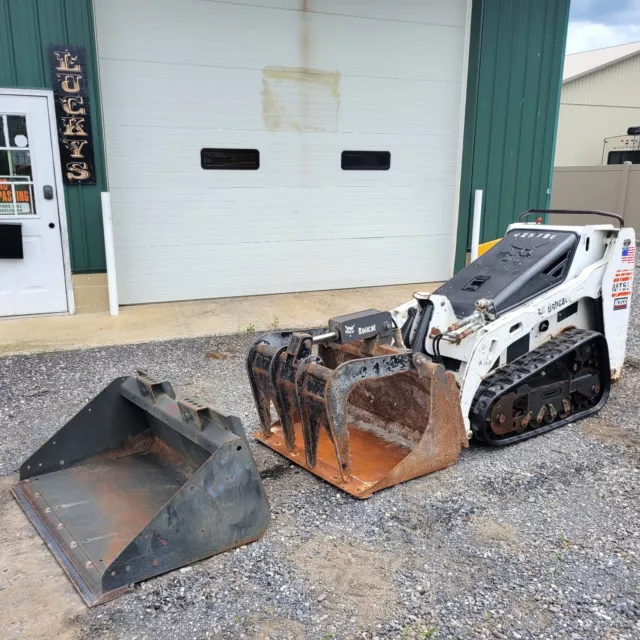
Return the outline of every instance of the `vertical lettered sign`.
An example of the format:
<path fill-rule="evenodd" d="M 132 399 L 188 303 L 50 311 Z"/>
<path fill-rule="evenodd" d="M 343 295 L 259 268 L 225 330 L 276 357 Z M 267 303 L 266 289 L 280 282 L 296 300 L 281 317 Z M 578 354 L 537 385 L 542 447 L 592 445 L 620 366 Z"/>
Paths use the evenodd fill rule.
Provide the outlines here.
<path fill-rule="evenodd" d="M 83 47 L 64 45 L 50 45 L 49 50 L 60 152 L 64 182 L 68 185 L 89 184 L 96 184 L 90 108 L 89 102 L 85 51 Z"/>

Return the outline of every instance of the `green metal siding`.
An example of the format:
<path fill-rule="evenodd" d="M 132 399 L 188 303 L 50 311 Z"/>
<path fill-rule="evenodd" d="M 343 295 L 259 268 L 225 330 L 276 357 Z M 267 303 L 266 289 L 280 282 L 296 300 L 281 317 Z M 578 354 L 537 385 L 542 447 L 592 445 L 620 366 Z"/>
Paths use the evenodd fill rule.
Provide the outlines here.
<path fill-rule="evenodd" d="M 89 96 L 93 119 L 93 136 L 97 185 L 74 185 L 65 187 L 65 194 L 69 234 L 72 269 L 75 273 L 105 271 L 105 263 L 100 194 L 106 186 L 101 117 L 98 89 L 98 75 L 91 0 L 0 0 L 0 87 L 7 88 L 51 89 L 52 85 L 48 57 L 48 44 L 63 44 L 83 46 L 86 51 L 89 81 Z"/>
<path fill-rule="evenodd" d="M 508 225 L 525 209 L 547 206 L 550 191 L 562 71 L 570 0 L 473 0 L 469 67 L 456 258 L 456 271 L 463 267 L 470 244 L 474 191 L 481 188 L 484 192 L 481 240 L 487 241 L 501 236 Z"/>

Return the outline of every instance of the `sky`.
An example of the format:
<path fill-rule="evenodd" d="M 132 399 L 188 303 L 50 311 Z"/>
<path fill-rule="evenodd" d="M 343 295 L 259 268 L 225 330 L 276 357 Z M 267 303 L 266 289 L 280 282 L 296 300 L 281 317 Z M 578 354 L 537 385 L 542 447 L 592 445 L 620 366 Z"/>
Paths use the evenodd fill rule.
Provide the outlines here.
<path fill-rule="evenodd" d="M 593 49 L 640 41 L 640 0 L 571 0 L 571 4 L 567 45 L 567 54 Z"/>

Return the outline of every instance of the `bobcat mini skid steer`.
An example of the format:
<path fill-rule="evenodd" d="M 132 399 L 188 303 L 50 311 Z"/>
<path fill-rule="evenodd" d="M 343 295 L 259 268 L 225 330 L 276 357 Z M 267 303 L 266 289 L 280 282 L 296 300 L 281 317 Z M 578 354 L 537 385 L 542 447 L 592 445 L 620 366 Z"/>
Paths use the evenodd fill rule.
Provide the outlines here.
<path fill-rule="evenodd" d="M 615 213 L 530 210 L 510 227 L 502 240 L 432 293 L 416 293 L 413 300 L 389 312 L 370 310 L 330 319 L 325 330 L 268 333 L 255 342 L 248 355 L 248 373 L 262 428 L 254 436 L 275 451 L 356 497 L 366 497 L 381 489 L 452 465 L 472 436 L 488 445 L 503 446 L 543 434 L 597 412 L 608 399 L 611 381 L 620 375 L 624 359 L 635 259 L 635 234 Z M 528 214 L 593 213 L 617 219 L 619 225 L 558 226 L 523 221 Z M 276 407 L 277 419 L 273 421 L 271 407 Z"/>

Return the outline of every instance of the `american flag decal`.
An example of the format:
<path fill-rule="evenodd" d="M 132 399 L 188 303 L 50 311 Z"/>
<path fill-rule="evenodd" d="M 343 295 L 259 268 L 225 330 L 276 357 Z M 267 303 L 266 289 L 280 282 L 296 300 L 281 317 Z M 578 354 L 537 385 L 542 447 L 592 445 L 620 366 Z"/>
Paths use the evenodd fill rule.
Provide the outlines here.
<path fill-rule="evenodd" d="M 633 245 L 623 247 L 622 252 L 622 262 L 626 263 L 635 264 L 635 256 L 636 250 L 635 245 L 631 244 Z"/>

